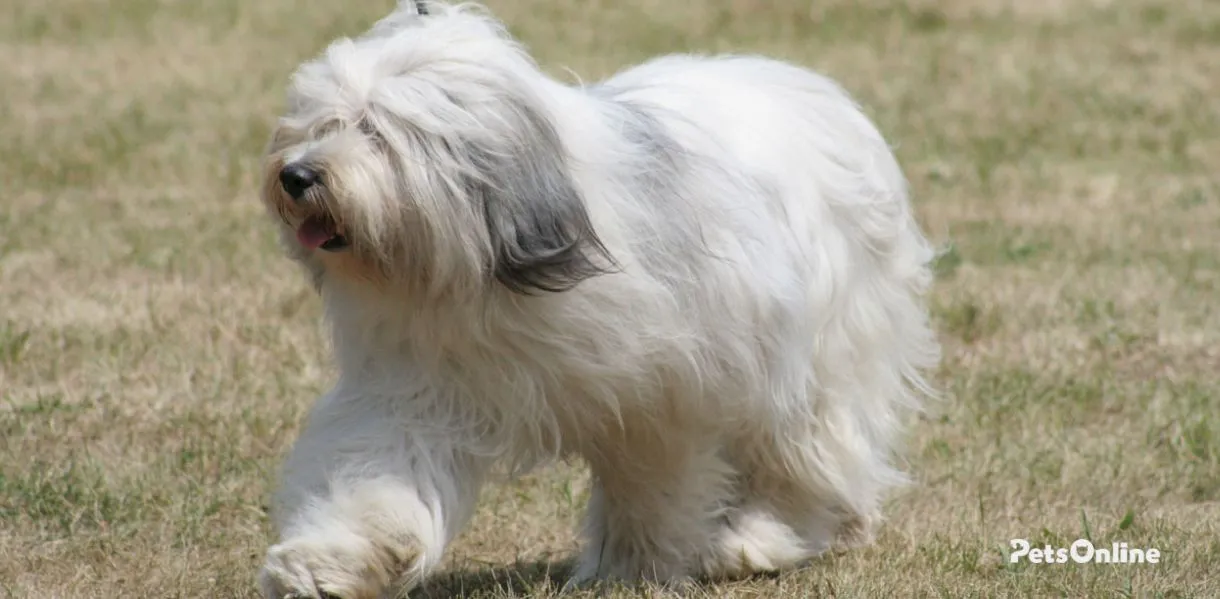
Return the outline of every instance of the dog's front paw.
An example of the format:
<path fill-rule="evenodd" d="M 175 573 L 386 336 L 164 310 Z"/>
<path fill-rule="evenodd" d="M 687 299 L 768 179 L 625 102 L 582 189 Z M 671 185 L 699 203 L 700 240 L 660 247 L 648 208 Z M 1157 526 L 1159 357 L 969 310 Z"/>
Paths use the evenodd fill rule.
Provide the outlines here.
<path fill-rule="evenodd" d="M 268 599 L 378 599 L 401 583 L 400 579 L 411 567 L 418 554 L 414 547 L 380 547 L 370 540 L 350 534 L 294 538 L 271 547 L 259 577 L 259 582 L 263 595 Z"/>

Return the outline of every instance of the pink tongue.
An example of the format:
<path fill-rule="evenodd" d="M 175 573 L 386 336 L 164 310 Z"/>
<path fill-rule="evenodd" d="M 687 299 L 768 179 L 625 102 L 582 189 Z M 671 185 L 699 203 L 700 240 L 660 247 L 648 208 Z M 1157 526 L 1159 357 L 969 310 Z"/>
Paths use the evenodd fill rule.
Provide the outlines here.
<path fill-rule="evenodd" d="M 297 231 L 297 235 L 299 243 L 304 246 L 311 249 L 316 249 L 334 237 L 334 232 L 326 224 L 319 220 L 311 218 L 302 223 Z"/>

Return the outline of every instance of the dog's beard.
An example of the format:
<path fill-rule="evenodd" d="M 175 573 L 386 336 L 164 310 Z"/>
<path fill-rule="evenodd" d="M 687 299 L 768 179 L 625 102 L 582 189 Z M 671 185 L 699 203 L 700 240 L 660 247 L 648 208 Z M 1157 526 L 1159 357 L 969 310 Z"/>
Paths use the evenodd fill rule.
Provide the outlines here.
<path fill-rule="evenodd" d="M 321 250 L 329 252 L 337 252 L 350 249 L 352 245 L 352 235 L 349 228 L 344 226 L 331 210 L 325 209 L 306 216 L 295 224 L 296 240 L 303 248 L 311 250 Z"/>
<path fill-rule="evenodd" d="M 286 226 L 294 230 L 297 243 L 306 250 L 319 250 L 334 252 L 350 249 L 353 235 L 351 229 L 336 209 L 336 202 L 327 189 L 320 185 L 309 190 L 299 199 L 291 199 L 278 185 L 269 191 L 274 212 Z"/>

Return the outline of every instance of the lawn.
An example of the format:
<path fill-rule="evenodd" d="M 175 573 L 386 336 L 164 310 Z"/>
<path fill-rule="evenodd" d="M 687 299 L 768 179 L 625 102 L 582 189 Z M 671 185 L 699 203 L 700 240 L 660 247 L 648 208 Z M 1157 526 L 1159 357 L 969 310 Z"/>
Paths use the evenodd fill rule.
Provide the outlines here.
<path fill-rule="evenodd" d="M 946 355 L 935 378 L 945 397 L 913 423 L 907 445 L 914 484 L 891 498 L 880 539 L 871 547 L 825 556 L 801 571 L 696 590 L 707 597 L 1220 596 L 1220 101 L 1220 2 L 1208 0 L 492 0 L 489 4 L 557 78 L 592 80 L 655 54 L 675 51 L 763 53 L 796 61 L 836 78 L 859 99 L 897 149 L 923 226 L 943 250 L 931 303 Z M 255 194 L 260 155 L 292 68 L 338 35 L 358 33 L 392 7 L 392 0 L 0 0 L 0 403 L 0 598 L 255 597 L 254 577 L 271 536 L 265 509 L 280 461 L 310 404 L 335 378 L 321 330 L 318 298 L 278 248 Z M 416 596 L 551 596 L 576 550 L 573 532 L 589 486 L 579 463 L 552 467 L 486 493 L 474 524 L 451 549 L 447 569 Z M 1079 538 L 1161 550 L 1160 564 L 1012 564 L 1006 560 L 1013 537 L 1064 548 Z M 655 590 L 610 589 L 614 597 L 653 595 Z"/>

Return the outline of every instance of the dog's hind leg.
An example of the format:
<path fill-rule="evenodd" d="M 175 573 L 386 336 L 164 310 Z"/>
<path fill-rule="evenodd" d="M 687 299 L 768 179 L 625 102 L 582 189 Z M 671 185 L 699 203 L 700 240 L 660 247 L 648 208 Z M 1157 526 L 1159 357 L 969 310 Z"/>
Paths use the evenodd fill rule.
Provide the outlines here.
<path fill-rule="evenodd" d="M 662 581 L 734 579 L 795 567 L 828 547 L 842 518 L 829 492 L 818 497 L 818 488 L 801 484 L 779 464 L 740 460 L 731 452 L 738 448 L 722 443 L 718 446 L 678 447 L 677 435 L 662 448 L 642 443 L 625 443 L 634 450 L 630 455 L 617 455 L 614 460 L 592 460 L 595 484 L 585 523 L 586 544 L 579 561 L 573 582 L 603 579 Z"/>
<path fill-rule="evenodd" d="M 667 439 L 631 439 L 616 445 L 613 452 L 602 452 L 588 457 L 594 474 L 594 486 L 584 525 L 585 546 L 579 559 L 572 582 L 579 583 L 600 579 L 639 581 L 677 582 L 699 576 L 701 556 L 712 541 L 733 501 L 735 474 L 717 447 L 696 444 L 689 438 L 676 434 Z"/>
<path fill-rule="evenodd" d="M 773 458 L 776 437 L 759 435 L 753 442 L 738 437 L 724 451 L 738 474 L 734 481 L 735 502 L 725 513 L 719 528 L 701 557 L 701 575 L 708 579 L 736 579 L 760 573 L 775 572 L 797 567 L 829 546 L 839 521 L 837 514 L 829 506 L 836 502 L 818 486 L 805 484 L 804 477 Z"/>
<path fill-rule="evenodd" d="M 781 434 L 757 432 L 754 436 L 738 439 L 731 452 L 734 464 L 744 474 L 739 483 L 740 504 L 730 515 L 729 524 L 718 540 L 722 555 L 731 556 L 737 547 L 747 553 L 755 547 L 766 547 L 758 553 L 771 556 L 770 563 L 778 569 L 797 566 L 837 545 L 855 546 L 871 544 L 880 520 L 880 502 L 884 492 L 900 480 L 900 476 L 883 461 L 884 450 L 872 444 L 833 409 L 828 409 L 819 421 L 806 425 L 794 424 Z M 720 568 L 732 571 L 732 563 L 724 562 Z"/>

